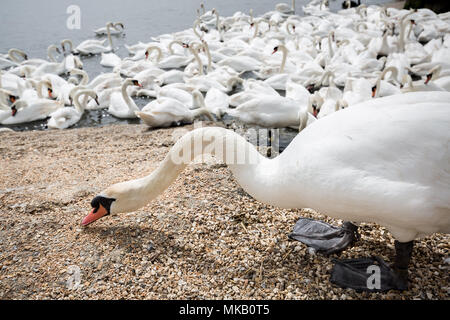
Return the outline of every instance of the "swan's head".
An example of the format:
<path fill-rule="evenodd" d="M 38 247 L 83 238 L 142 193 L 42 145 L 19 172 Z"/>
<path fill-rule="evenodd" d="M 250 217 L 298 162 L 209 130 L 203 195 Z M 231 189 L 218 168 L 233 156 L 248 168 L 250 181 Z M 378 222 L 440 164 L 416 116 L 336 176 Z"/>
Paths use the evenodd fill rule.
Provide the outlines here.
<path fill-rule="evenodd" d="M 91 206 L 92 208 L 88 215 L 82 220 L 81 225 L 86 226 L 106 216 L 135 211 L 145 205 L 149 201 L 157 196 L 157 192 L 152 196 L 151 192 L 146 194 L 145 200 L 138 191 L 144 181 L 141 179 L 136 179 L 115 184 L 109 187 L 93 198 L 91 202 Z"/>
<path fill-rule="evenodd" d="M 118 22 L 114 24 L 114 28 L 117 30 L 118 30 L 117 27 L 120 26 L 123 31 L 124 29 L 124 24 L 120 22 Z"/>
<path fill-rule="evenodd" d="M 280 46 L 275 46 L 277 47 L 274 47 L 272 54 L 275 54 L 277 51 L 278 53 L 279 47 Z"/>
<path fill-rule="evenodd" d="M 377 87 L 375 84 L 371 89 L 372 94 L 372 98 L 374 98 L 376 94 Z"/>
<path fill-rule="evenodd" d="M 17 98 L 17 97 L 11 94 L 9 94 L 9 101 L 13 104 L 16 102 Z"/>
<path fill-rule="evenodd" d="M 91 223 L 107 215 L 111 214 L 111 207 L 112 203 L 117 199 L 107 197 L 100 195 L 94 198 L 91 202 L 92 209 L 90 213 L 82 220 L 81 225 L 86 226 Z"/>

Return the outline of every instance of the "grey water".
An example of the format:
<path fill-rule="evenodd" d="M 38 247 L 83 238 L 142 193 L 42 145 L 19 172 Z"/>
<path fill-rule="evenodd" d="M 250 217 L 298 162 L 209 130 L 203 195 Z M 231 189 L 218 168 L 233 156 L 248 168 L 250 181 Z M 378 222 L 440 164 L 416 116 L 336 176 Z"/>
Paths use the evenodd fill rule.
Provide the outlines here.
<path fill-rule="evenodd" d="M 171 33 L 191 28 L 197 16 L 197 10 L 203 2 L 207 11 L 215 7 L 221 16 L 230 16 L 239 11 L 248 14 L 251 8 L 254 12 L 254 17 L 275 9 L 276 4 L 283 1 L 276 0 L 123 0 L 1 0 L 2 9 L 0 27 L 0 53 L 6 53 L 11 48 L 18 48 L 26 52 L 29 58 L 47 58 L 47 47 L 52 44 L 58 45 L 64 39 L 71 39 L 75 46 L 85 40 L 96 38 L 93 30 L 105 26 L 107 22 L 123 22 L 125 26 L 125 34 L 120 36 L 113 36 L 114 52 L 122 58 L 129 56 L 123 44 L 132 45 L 139 41 L 150 42 L 151 38 L 162 34 Z M 81 120 L 73 127 L 100 126 L 116 123 L 140 123 L 140 119 L 132 120 L 116 119 L 103 109 L 98 111 L 87 111 Z M 100 73 L 111 72 L 112 68 L 106 68 L 100 65 L 100 56 L 81 58 L 91 80 Z M 72 14 L 67 9 L 74 4 L 80 8 L 80 29 L 70 29 L 66 23 Z M 19 125 L 5 126 L 17 131 L 46 129 L 46 120 Z M 329 0 L 330 10 L 337 11 L 341 9 L 343 0 Z M 309 2 L 309 0 L 296 0 L 296 14 L 302 15 L 301 7 Z M 385 3 L 393 0 L 365 0 L 361 1 L 367 5 Z M 149 99 L 139 98 L 135 100 L 138 106 L 142 107 L 148 103 Z M 297 131 L 285 129 L 289 141 Z M 285 0 L 289 5 L 292 0 Z M 226 123 L 232 121 L 228 119 Z"/>

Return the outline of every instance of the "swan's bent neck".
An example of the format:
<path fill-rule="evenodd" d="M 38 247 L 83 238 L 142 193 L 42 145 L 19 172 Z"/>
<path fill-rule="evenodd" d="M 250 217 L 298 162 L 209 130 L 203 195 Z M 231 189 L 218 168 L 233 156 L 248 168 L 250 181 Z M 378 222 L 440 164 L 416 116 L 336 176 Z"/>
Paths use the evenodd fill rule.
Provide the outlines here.
<path fill-rule="evenodd" d="M 202 162 L 208 160 L 207 155 L 211 155 L 228 165 L 240 186 L 254 198 L 265 203 L 277 205 L 277 197 L 273 187 L 273 181 L 276 181 L 278 159 L 271 160 L 262 156 L 251 143 L 247 142 L 243 137 L 229 130 L 216 127 L 208 127 L 194 130 L 188 133 L 178 140 L 158 168 L 146 177 L 117 184 L 105 190 L 102 195 L 118 199 L 127 199 L 122 201 L 116 201 L 112 209 L 114 213 L 134 211 L 144 206 L 168 188 L 189 163 L 196 159 Z"/>

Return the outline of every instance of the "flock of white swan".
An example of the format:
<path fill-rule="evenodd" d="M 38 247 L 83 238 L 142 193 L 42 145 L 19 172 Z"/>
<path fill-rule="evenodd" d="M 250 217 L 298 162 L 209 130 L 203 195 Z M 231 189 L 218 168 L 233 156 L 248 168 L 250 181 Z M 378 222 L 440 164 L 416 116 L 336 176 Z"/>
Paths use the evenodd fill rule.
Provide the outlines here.
<path fill-rule="evenodd" d="M 273 159 L 264 158 L 243 138 L 231 131 L 221 128 L 203 128 L 192 131 L 178 141 L 158 169 L 146 177 L 117 184 L 105 190 L 92 201 L 92 212 L 81 222 L 84 226 L 106 215 L 137 210 L 159 195 L 172 183 L 187 164 L 174 162 L 172 155 L 185 153 L 193 142 L 206 146 L 205 135 L 219 141 L 235 141 L 235 147 L 212 153 L 228 164 L 238 183 L 256 200 L 282 208 L 313 208 L 332 217 L 357 222 L 374 222 L 386 227 L 396 239 L 397 257 L 393 267 L 400 273 L 407 270 L 414 239 L 437 233 L 450 233 L 450 92 L 450 13 L 437 14 L 425 8 L 413 11 L 365 5 L 351 7 L 350 0 L 344 3 L 349 7 L 336 13 L 330 12 L 326 1 L 313 0 L 302 9 L 306 16 L 295 15 L 295 5 L 278 4 L 274 10 L 259 17 L 238 12 L 230 17 L 221 17 L 217 10 L 206 11 L 203 5 L 198 11 L 198 18 L 190 29 L 153 38 L 151 42 L 126 46 L 131 56 L 123 59 L 113 53 L 112 30 L 119 35 L 123 30 L 123 23 L 110 23 L 95 33 L 108 35 L 106 40 L 87 40 L 77 46 L 67 39 L 60 44 L 67 54 L 62 62 L 55 61 L 52 54 L 58 47 L 48 47 L 50 61 L 28 58 L 20 50 L 12 49 L 7 57 L 0 57 L 0 67 L 9 69 L 1 75 L 0 124 L 10 124 L 49 118 L 48 128 L 68 128 L 79 120 L 86 109 L 104 108 L 117 118 L 139 118 L 150 127 L 164 127 L 176 122 L 191 122 L 201 114 L 217 121 L 226 113 L 245 123 L 267 127 L 294 127 L 301 131 L 281 155 Z M 102 54 L 101 64 L 114 69 L 91 80 L 81 69 L 83 55 Z M 236 165 L 232 160 L 238 152 L 257 158 L 256 162 Z M 144 96 L 155 98 L 140 110 L 131 97 Z M 192 159 L 204 149 L 196 149 L 187 158 Z M 237 84 L 243 89 L 230 95 Z M 67 81 L 60 76 L 65 73 L 72 75 Z"/>

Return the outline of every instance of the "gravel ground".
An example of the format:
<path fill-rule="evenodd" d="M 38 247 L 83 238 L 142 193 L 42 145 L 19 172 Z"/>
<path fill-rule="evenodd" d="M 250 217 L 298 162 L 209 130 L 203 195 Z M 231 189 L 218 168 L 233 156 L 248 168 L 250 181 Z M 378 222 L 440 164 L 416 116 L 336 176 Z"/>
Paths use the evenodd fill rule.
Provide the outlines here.
<path fill-rule="evenodd" d="M 329 282 L 332 258 L 347 258 L 377 255 L 390 262 L 394 253 L 393 239 L 385 229 L 372 224 L 363 224 L 360 229 L 361 239 L 354 247 L 340 254 L 327 257 L 310 252 L 306 246 L 287 238 L 299 216 L 321 219 L 337 225 L 341 223 L 308 209 L 298 210 L 282 210 L 256 202 L 239 187 L 226 167 L 215 164 L 194 164 L 189 166 L 166 192 L 150 204 L 137 212 L 104 218 L 85 228 L 80 227 L 81 219 L 90 211 L 90 200 L 101 190 L 113 183 L 145 175 L 152 171 L 164 157 L 172 144 L 173 128 L 149 131 L 142 125 L 113 125 L 100 128 L 85 128 L 62 131 L 1 132 L 0 140 L 0 298 L 5 299 L 283 299 L 450 299 L 449 265 L 443 261 L 449 254 L 450 235 L 437 234 L 416 242 L 410 273 L 411 287 L 408 292 L 362 293 L 336 287 Z M 77 267 L 80 271 L 80 284 L 77 283 Z"/>

